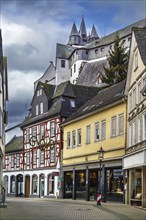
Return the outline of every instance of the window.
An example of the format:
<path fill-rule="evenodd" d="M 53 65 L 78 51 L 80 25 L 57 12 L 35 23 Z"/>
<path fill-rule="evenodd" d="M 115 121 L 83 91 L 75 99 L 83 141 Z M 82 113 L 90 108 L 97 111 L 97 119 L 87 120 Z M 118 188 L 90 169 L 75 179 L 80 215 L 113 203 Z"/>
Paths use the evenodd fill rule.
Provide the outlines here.
<path fill-rule="evenodd" d="M 53 175 L 49 175 L 48 178 L 48 194 L 54 194 L 54 176 Z"/>
<path fill-rule="evenodd" d="M 129 127 L 129 147 L 132 146 L 132 124 L 130 124 Z"/>
<path fill-rule="evenodd" d="M 16 166 L 19 167 L 20 160 L 20 156 L 21 155 L 17 154 L 16 159 Z"/>
<path fill-rule="evenodd" d="M 61 67 L 64 68 L 65 68 L 65 60 L 61 60 Z"/>
<path fill-rule="evenodd" d="M 39 89 L 37 92 L 37 98 L 39 95 Z"/>
<path fill-rule="evenodd" d="M 99 122 L 95 123 L 95 141 L 98 141 L 99 139 Z"/>
<path fill-rule="evenodd" d="M 131 146 L 135 144 L 136 144 L 136 122 L 134 122 L 130 124 L 129 129 L 129 146 Z"/>
<path fill-rule="evenodd" d="M 40 114 L 39 113 L 39 107 L 40 106 L 36 105 L 36 115 Z"/>
<path fill-rule="evenodd" d="M 40 139 L 43 139 L 45 136 L 45 127 L 46 126 L 42 125 L 40 127 Z"/>
<path fill-rule="evenodd" d="M 121 135 L 124 133 L 124 114 L 122 113 L 123 114 L 119 114 L 118 127 L 118 134 Z"/>
<path fill-rule="evenodd" d="M 138 51 L 136 51 L 135 54 L 135 69 L 139 68 L 138 67 Z"/>
<path fill-rule="evenodd" d="M 142 91 L 142 86 L 141 82 L 139 82 L 138 87 L 138 102 L 139 104 L 142 100 L 142 96 L 141 89 Z"/>
<path fill-rule="evenodd" d="M 86 144 L 89 144 L 90 142 L 90 126 L 89 124 L 86 128 Z"/>
<path fill-rule="evenodd" d="M 78 146 L 81 145 L 81 129 L 78 129 L 77 132 L 77 144 Z"/>
<path fill-rule="evenodd" d="M 75 147 L 76 143 L 76 135 L 75 131 L 72 131 L 72 147 Z"/>
<path fill-rule="evenodd" d="M 50 133 L 51 137 L 55 135 L 55 122 L 51 122 L 50 125 Z"/>
<path fill-rule="evenodd" d="M 32 175 L 32 183 L 33 181 L 32 189 L 33 187 L 32 192 L 34 194 L 38 193 L 37 192 L 37 186 L 38 178 L 35 174 L 33 177 Z"/>
<path fill-rule="evenodd" d="M 29 129 L 26 129 L 26 143 L 30 142 L 29 141 Z"/>
<path fill-rule="evenodd" d="M 36 164 L 37 162 L 37 150 L 34 150 L 33 153 L 33 164 Z"/>
<path fill-rule="evenodd" d="M 76 71 L 76 64 L 74 64 L 74 74 Z"/>
<path fill-rule="evenodd" d="M 142 118 L 139 118 L 138 121 L 138 142 L 141 142 L 142 140 Z"/>
<path fill-rule="evenodd" d="M 0 110 L 0 136 L 2 139 L 3 135 L 3 118 L 1 108 Z"/>
<path fill-rule="evenodd" d="M 102 140 L 106 139 L 106 121 L 105 120 L 101 122 L 101 138 Z"/>
<path fill-rule="evenodd" d="M 71 141 L 70 138 L 70 132 L 67 132 L 67 148 L 70 148 Z"/>
<path fill-rule="evenodd" d="M 29 165 L 30 163 L 30 154 L 29 150 L 26 154 L 26 164 Z"/>
<path fill-rule="evenodd" d="M 40 103 L 40 114 L 43 114 L 43 103 Z"/>
<path fill-rule="evenodd" d="M 146 115 L 142 116 L 144 117 L 143 120 L 143 138 L 145 141 L 146 137 Z"/>
<path fill-rule="evenodd" d="M 72 67 L 71 69 L 71 78 L 72 76 Z"/>
<path fill-rule="evenodd" d="M 50 163 L 54 163 L 55 159 L 55 149 L 54 145 L 51 145 L 50 152 Z"/>
<path fill-rule="evenodd" d="M 32 137 L 34 137 L 34 142 L 36 140 L 37 134 L 37 127 L 36 126 L 32 128 Z"/>
<path fill-rule="evenodd" d="M 133 142 L 132 144 L 135 145 L 136 143 L 136 122 L 133 122 L 132 134 L 132 138 Z"/>
<path fill-rule="evenodd" d="M 72 108 L 75 108 L 75 100 L 70 100 L 70 104 Z"/>
<path fill-rule="evenodd" d="M 11 168 L 15 167 L 14 166 L 14 155 L 11 155 Z"/>
<path fill-rule="evenodd" d="M 42 95 L 42 89 L 39 90 L 39 95 Z"/>
<path fill-rule="evenodd" d="M 133 110 L 132 109 L 132 91 L 129 96 L 129 111 Z"/>
<path fill-rule="evenodd" d="M 43 164 L 44 164 L 45 156 L 45 151 L 43 150 L 44 151 L 40 151 L 40 163 Z"/>
<path fill-rule="evenodd" d="M 133 103 L 133 108 L 137 107 L 136 106 L 136 88 L 134 88 L 133 91 L 133 101 L 132 99 Z"/>
<path fill-rule="evenodd" d="M 115 137 L 116 135 L 116 116 L 115 116 L 111 118 L 111 137 Z"/>

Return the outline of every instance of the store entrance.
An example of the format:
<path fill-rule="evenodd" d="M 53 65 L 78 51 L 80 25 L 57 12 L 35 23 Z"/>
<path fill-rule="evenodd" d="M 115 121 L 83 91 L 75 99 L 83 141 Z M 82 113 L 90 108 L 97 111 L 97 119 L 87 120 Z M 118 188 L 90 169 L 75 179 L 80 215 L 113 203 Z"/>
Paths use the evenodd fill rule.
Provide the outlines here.
<path fill-rule="evenodd" d="M 123 202 L 123 173 L 122 169 L 107 169 L 106 172 L 106 200 L 109 201 Z"/>

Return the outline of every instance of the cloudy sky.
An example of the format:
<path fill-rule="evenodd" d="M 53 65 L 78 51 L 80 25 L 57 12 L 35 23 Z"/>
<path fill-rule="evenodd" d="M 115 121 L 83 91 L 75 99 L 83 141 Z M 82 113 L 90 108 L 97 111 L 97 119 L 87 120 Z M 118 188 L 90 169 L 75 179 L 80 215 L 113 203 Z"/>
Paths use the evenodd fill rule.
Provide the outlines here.
<path fill-rule="evenodd" d="M 0 0 L 0 29 L 2 29 L 3 47 L 3 54 L 7 57 L 8 67 L 9 103 L 8 101 L 9 121 L 8 128 L 13 126 L 22 122 L 25 116 L 27 115 L 33 92 L 34 81 L 38 79 L 42 75 L 49 65 L 49 62 L 55 60 L 56 43 L 60 43 L 67 44 L 73 22 L 75 21 L 78 29 L 83 15 L 84 15 L 87 31 L 90 32 L 93 22 L 100 37 L 104 36 L 110 33 L 140 20 L 146 17 L 146 0 L 68 0 Z M 21 134 L 19 128 L 7 133 L 7 143 L 15 134 L 17 135 Z"/>

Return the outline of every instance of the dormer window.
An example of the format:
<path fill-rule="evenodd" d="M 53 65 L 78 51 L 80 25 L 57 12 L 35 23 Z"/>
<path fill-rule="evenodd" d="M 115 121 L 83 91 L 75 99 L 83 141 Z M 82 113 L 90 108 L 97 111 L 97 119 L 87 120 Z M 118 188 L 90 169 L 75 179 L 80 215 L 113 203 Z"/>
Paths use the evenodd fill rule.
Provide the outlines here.
<path fill-rule="evenodd" d="M 61 67 L 64 68 L 65 68 L 65 60 L 61 60 Z"/>
<path fill-rule="evenodd" d="M 70 104 L 72 108 L 75 108 L 75 100 L 70 100 Z"/>

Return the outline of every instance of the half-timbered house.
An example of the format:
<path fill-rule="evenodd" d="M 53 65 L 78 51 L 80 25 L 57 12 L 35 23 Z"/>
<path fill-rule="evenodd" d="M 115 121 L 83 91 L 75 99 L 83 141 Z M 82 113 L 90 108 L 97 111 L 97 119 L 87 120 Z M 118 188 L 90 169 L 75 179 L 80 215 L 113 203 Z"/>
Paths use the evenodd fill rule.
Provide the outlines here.
<path fill-rule="evenodd" d="M 23 195 L 26 197 L 40 197 L 55 196 L 59 195 L 59 191 L 58 180 L 60 178 L 61 166 L 60 167 L 61 159 L 61 152 L 63 141 L 63 133 L 60 124 L 62 121 L 68 117 L 86 102 L 96 94 L 97 94 L 99 89 L 92 87 L 76 85 L 71 84 L 68 80 L 67 82 L 62 83 L 57 86 L 40 82 L 38 83 L 34 93 L 28 115 L 25 119 L 21 125 L 23 132 L 23 137 L 22 162 L 19 171 L 12 167 L 13 160 L 17 163 L 17 158 L 16 154 L 14 159 L 13 158 L 13 154 L 11 154 L 11 160 L 7 161 L 7 169 L 5 169 L 4 174 L 7 181 L 8 178 L 8 193 L 11 192 L 15 194 L 16 196 Z M 12 182 L 13 178 L 15 181 L 15 192 L 12 192 Z M 24 186 L 19 188 L 21 188 L 21 193 L 18 189 L 18 185 Z M 18 176 L 21 183 L 18 184 Z"/>

